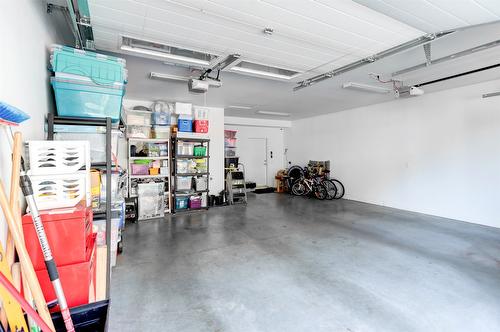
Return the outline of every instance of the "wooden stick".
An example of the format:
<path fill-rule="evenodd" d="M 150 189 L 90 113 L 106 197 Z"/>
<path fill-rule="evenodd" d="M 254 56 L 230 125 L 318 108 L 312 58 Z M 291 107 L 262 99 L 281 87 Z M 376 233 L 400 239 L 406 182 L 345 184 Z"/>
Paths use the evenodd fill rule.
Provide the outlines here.
<path fill-rule="evenodd" d="M 0 182 L 0 204 L 9 227 L 19 256 L 22 269 L 27 280 L 39 313 L 46 324 L 53 330 L 55 330 L 50 314 L 39 283 L 36 276 L 33 266 L 17 226 L 15 219 L 9 205 L 2 180 Z"/>
<path fill-rule="evenodd" d="M 19 182 L 21 157 L 22 141 L 22 135 L 19 131 L 14 134 L 13 144 L 12 159 L 10 190 L 10 204 L 11 210 L 17 217 L 17 207 L 19 200 L 19 189 L 20 191 Z M 14 262 L 15 257 L 14 244 L 10 230 L 7 237 L 6 255 L 9 266 L 11 266 Z M 22 226 L 21 224 L 18 224 L 19 229 L 21 230 Z M 21 219 L 16 218 L 16 222 Z"/>
<path fill-rule="evenodd" d="M 106 275 L 107 253 L 107 246 L 106 245 L 102 246 L 97 246 L 96 253 L 96 277 L 95 288 L 96 294 L 96 301 L 98 301 L 106 299 Z"/>
<path fill-rule="evenodd" d="M 11 268 L 12 278 L 12 282 L 15 288 L 20 292 L 21 288 L 21 284 L 22 280 L 21 275 L 21 269 L 20 264 L 21 263 L 17 262 L 13 264 Z"/>
<path fill-rule="evenodd" d="M 15 132 L 13 140 L 12 165 L 10 189 L 10 206 L 11 210 L 14 215 L 14 219 L 16 223 L 21 237 L 24 244 L 24 234 L 22 226 L 22 222 L 21 211 L 19 201 L 20 184 L 19 186 L 20 178 L 21 159 L 22 149 L 22 134 L 19 132 Z M 28 303 L 33 303 L 33 299 L 31 294 L 27 280 L 27 279 L 22 272 L 22 283 L 24 292 L 24 296 Z"/>

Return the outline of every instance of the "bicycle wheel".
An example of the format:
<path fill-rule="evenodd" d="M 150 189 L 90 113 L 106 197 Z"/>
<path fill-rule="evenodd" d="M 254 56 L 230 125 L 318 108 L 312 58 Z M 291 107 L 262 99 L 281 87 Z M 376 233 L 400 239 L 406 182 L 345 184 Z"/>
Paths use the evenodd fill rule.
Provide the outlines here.
<path fill-rule="evenodd" d="M 345 192 L 345 190 L 344 186 L 339 180 L 335 179 L 331 179 L 331 181 L 333 181 L 337 189 L 337 192 L 335 196 L 335 199 L 339 199 L 343 197 Z"/>
<path fill-rule="evenodd" d="M 297 180 L 292 186 L 292 194 L 296 195 L 297 196 L 302 196 L 306 194 L 307 193 L 307 189 L 305 183 L 304 185 L 303 181 Z"/>
<path fill-rule="evenodd" d="M 315 193 L 315 197 L 321 200 L 323 200 L 327 198 L 328 194 L 327 190 L 324 185 L 320 184 L 317 184 L 314 193 Z"/>
<path fill-rule="evenodd" d="M 332 180 L 326 179 L 324 180 L 323 180 L 321 184 L 323 184 L 325 187 L 327 191 L 327 195 L 328 194 L 326 198 L 329 200 L 331 200 L 335 198 L 337 194 L 338 191 L 336 186 L 334 182 Z"/>

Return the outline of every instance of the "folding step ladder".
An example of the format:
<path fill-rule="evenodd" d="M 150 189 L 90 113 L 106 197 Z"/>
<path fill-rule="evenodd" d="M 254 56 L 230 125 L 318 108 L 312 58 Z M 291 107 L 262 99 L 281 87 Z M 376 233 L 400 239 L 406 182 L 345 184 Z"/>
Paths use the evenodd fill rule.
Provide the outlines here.
<path fill-rule="evenodd" d="M 231 169 L 227 172 L 226 179 L 226 186 L 228 194 L 228 203 L 232 205 L 235 204 L 247 204 L 247 194 L 245 181 L 244 170 L 244 166 L 241 164 L 239 164 L 237 169 Z"/>

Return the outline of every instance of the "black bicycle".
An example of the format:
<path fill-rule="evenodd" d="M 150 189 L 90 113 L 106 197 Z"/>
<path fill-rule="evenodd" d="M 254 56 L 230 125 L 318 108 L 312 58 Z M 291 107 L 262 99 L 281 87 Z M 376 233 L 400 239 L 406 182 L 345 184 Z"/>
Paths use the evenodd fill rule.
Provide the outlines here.
<path fill-rule="evenodd" d="M 291 190 L 294 195 L 301 196 L 305 196 L 311 194 L 318 199 L 323 200 L 328 197 L 328 192 L 325 186 L 314 177 L 310 177 L 307 172 L 304 172 L 304 175 L 294 182 Z"/>

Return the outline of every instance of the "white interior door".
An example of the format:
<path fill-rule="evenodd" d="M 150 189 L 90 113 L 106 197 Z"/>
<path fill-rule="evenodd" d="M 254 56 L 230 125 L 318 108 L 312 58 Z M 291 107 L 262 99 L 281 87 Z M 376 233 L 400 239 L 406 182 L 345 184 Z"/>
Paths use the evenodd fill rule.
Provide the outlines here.
<path fill-rule="evenodd" d="M 240 151 L 240 162 L 244 164 L 245 170 L 246 181 L 252 181 L 259 185 L 267 185 L 267 138 L 248 138 L 242 141 Z"/>

